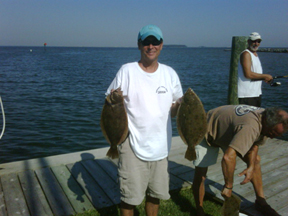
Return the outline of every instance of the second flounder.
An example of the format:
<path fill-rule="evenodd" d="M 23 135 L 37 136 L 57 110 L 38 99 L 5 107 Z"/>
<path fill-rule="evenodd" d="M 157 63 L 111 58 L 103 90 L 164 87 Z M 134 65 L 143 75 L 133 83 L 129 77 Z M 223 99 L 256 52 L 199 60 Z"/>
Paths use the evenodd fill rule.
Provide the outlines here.
<path fill-rule="evenodd" d="M 189 87 L 182 99 L 180 106 L 177 113 L 177 129 L 180 136 L 184 143 L 188 145 L 187 150 L 185 154 L 185 158 L 191 161 L 196 159 L 195 146 L 201 142 L 204 137 L 207 130 L 207 124 L 206 113 L 204 109 L 203 105 L 201 101 L 194 91 Z"/>

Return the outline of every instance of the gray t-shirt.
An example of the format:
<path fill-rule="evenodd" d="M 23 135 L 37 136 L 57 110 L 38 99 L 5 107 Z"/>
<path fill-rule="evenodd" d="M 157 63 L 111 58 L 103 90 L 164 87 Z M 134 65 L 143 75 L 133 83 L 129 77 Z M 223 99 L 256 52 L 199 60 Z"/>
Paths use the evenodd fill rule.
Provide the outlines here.
<path fill-rule="evenodd" d="M 207 113 L 208 127 L 208 131 L 206 134 L 206 139 L 208 144 L 212 146 L 218 146 L 226 148 L 229 146 L 234 149 L 244 157 L 244 156 L 254 144 L 261 145 L 265 143 L 267 137 L 261 135 L 262 126 L 261 122 L 262 116 L 261 114 L 265 109 L 252 106 L 244 105 L 226 105 L 211 110 Z"/>

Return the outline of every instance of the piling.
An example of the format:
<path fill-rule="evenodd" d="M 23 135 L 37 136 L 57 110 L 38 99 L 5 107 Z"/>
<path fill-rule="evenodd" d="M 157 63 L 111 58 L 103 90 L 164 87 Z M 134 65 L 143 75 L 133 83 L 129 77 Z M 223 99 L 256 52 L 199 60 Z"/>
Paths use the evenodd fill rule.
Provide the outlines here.
<path fill-rule="evenodd" d="M 241 52 L 247 48 L 248 44 L 247 42 L 248 38 L 249 37 L 241 36 L 234 36 L 232 39 L 231 55 L 230 64 L 229 82 L 228 99 L 228 104 L 235 105 L 239 104 L 238 99 L 237 93 L 238 93 L 237 81 L 238 79 L 238 64 Z"/>

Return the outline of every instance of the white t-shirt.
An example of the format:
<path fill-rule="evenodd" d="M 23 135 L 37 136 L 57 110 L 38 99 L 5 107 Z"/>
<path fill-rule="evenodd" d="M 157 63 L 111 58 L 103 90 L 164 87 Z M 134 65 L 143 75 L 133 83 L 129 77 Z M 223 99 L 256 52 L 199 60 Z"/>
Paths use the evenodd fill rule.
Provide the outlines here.
<path fill-rule="evenodd" d="M 183 96 L 183 92 L 179 78 L 176 72 L 171 67 L 158 63 L 158 69 L 153 73 L 148 73 L 142 70 L 137 62 L 135 62 L 126 64 L 121 67 L 113 81 L 107 90 L 106 95 L 110 93 L 111 89 L 116 89 L 120 87 L 123 92 L 125 106 L 127 111 L 128 118 L 129 136 L 131 147 L 138 158 L 147 161 L 154 161 L 162 159 L 168 156 L 171 145 L 172 131 L 170 111 L 171 105 L 179 98 Z"/>
<path fill-rule="evenodd" d="M 261 85 L 262 87 L 262 81 L 252 81 L 251 79 L 247 79 L 244 75 L 242 66 L 240 62 L 239 61 L 238 70 L 238 98 L 257 97 L 259 97 L 262 93 Z M 250 53 L 251 58 L 252 62 L 251 67 L 251 71 L 259 74 L 263 74 L 262 69 L 261 63 L 259 57 L 257 57 L 251 52 L 247 49 L 242 52 L 242 53 L 246 51 Z"/>

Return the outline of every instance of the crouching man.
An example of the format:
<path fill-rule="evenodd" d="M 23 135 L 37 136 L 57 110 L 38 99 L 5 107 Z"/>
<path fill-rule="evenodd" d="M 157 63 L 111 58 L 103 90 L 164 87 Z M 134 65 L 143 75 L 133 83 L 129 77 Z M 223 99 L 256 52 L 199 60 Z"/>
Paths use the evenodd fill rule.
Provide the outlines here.
<path fill-rule="evenodd" d="M 245 176 L 244 180 L 240 183 L 242 185 L 251 182 L 253 185 L 256 197 L 255 204 L 255 208 L 265 216 L 280 216 L 271 206 L 267 204 L 264 194 L 262 183 L 262 179 L 260 161 L 260 157 L 258 154 L 258 149 L 260 145 L 264 144 L 268 137 L 272 138 L 280 136 L 286 132 L 288 128 L 288 113 L 280 108 L 268 108 L 264 109 L 252 106 L 244 105 L 226 105 L 211 110 L 207 113 L 208 129 L 205 138 L 196 148 L 197 159 L 194 161 L 195 169 L 195 173 L 193 183 L 193 192 L 196 204 L 197 212 L 197 216 L 201 216 L 205 215 L 203 208 L 203 201 L 205 193 L 205 181 L 207 172 L 209 166 L 216 164 L 219 148 L 223 150 L 224 154 L 222 160 L 222 169 L 225 183 L 223 187 L 221 195 L 225 198 L 231 196 L 233 187 L 233 179 L 236 163 L 236 157 L 238 156 L 247 164 L 247 168 L 238 175 Z"/>

